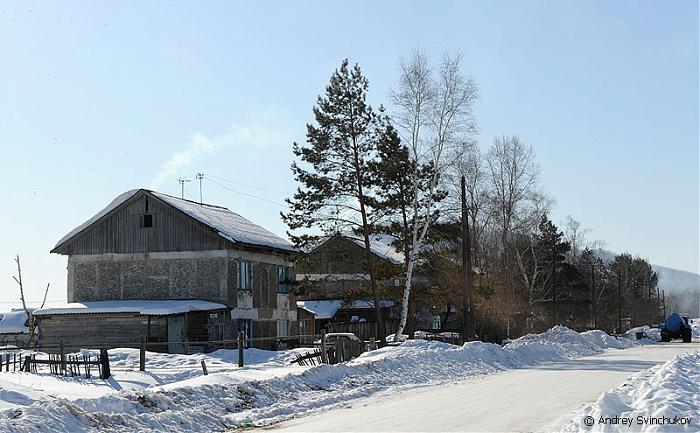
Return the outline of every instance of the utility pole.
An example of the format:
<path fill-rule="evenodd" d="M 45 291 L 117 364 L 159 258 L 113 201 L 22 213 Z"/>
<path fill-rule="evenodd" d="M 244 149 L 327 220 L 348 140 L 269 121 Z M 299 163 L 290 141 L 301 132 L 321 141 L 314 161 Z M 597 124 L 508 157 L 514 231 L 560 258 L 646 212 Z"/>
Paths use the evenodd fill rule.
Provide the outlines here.
<path fill-rule="evenodd" d="M 472 339 L 472 318 L 473 314 L 472 309 L 472 293 L 471 270 L 471 243 L 468 219 L 468 210 L 466 202 L 466 183 L 465 176 L 462 176 L 461 181 L 462 223 L 462 256 L 463 278 L 463 337 L 465 342 Z"/>
<path fill-rule="evenodd" d="M 202 180 L 204 177 L 204 173 L 198 173 L 197 172 L 196 177 L 199 181 L 200 199 L 200 205 L 203 204 L 202 193 Z"/>
<path fill-rule="evenodd" d="M 622 334 L 622 313 L 621 315 L 622 307 L 621 286 L 621 276 L 619 272 L 617 274 L 617 280 L 618 302 L 618 334 Z"/>
<path fill-rule="evenodd" d="M 592 293 L 593 311 L 593 327 L 597 329 L 597 294 L 595 284 L 595 269 L 593 259 L 591 259 L 591 289 Z"/>
<path fill-rule="evenodd" d="M 552 240 L 552 326 L 555 326 L 557 324 L 556 315 L 556 264 L 555 237 Z"/>
<path fill-rule="evenodd" d="M 178 181 L 181 185 L 181 198 L 184 199 L 184 187 L 186 182 L 191 182 L 191 180 L 190 179 L 182 178 L 178 178 Z"/>
<path fill-rule="evenodd" d="M 665 295 L 665 291 L 666 290 L 662 291 L 663 303 L 663 316 L 662 320 L 665 320 L 667 316 L 666 315 L 666 308 Z"/>

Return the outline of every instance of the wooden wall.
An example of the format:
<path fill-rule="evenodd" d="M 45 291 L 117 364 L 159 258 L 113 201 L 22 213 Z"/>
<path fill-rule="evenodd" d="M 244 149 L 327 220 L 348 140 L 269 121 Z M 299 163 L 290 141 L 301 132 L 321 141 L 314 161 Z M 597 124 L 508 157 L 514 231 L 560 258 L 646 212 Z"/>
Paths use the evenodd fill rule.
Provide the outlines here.
<path fill-rule="evenodd" d="M 105 219 L 89 228 L 81 234 L 55 251 L 60 254 L 73 255 L 85 255 L 109 253 L 137 253 L 179 251 L 219 250 L 230 249 L 232 244 L 220 236 L 212 229 L 160 201 L 146 192 L 140 192 L 116 209 Z M 153 214 L 153 227 L 143 227 L 143 214 Z"/>
<path fill-rule="evenodd" d="M 40 332 L 40 346 L 58 346 L 62 338 L 65 350 L 77 350 L 81 348 L 98 348 L 98 344 L 104 347 L 139 347 L 142 336 L 146 337 L 148 330 L 148 317 L 130 313 L 123 313 L 119 314 L 86 314 L 70 315 L 38 316 Z M 153 341 L 167 341 L 167 317 L 151 317 L 150 333 Z M 57 349 L 49 349 L 44 351 L 56 353 Z"/>

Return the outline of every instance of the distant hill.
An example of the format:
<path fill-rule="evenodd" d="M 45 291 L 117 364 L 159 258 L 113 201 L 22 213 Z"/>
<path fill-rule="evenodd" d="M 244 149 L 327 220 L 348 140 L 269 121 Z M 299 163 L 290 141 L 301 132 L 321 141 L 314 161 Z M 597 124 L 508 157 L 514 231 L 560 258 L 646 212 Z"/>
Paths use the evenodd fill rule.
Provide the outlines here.
<path fill-rule="evenodd" d="M 688 290 L 698 292 L 700 292 L 700 275 L 691 272 L 679 270 L 658 265 L 652 265 L 652 267 L 660 277 L 659 285 L 661 289 L 671 292 L 684 292 Z"/>
<path fill-rule="evenodd" d="M 652 268 L 659 276 L 659 288 L 665 292 L 668 298 L 670 311 L 681 311 L 696 316 L 700 316 L 700 275 L 696 273 L 680 270 L 658 265 L 652 264 Z M 616 253 L 608 250 L 598 250 L 596 253 L 601 259 L 607 263 L 615 259 Z"/>

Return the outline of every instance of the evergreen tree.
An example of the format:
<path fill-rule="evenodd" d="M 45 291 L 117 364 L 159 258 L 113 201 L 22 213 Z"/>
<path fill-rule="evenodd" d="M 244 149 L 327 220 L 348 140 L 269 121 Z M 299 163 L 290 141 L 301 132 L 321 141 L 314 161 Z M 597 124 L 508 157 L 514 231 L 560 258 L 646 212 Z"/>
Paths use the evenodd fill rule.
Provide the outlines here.
<path fill-rule="evenodd" d="M 540 260 L 543 265 L 549 267 L 549 277 L 546 282 L 544 289 L 548 287 L 551 294 L 551 318 L 552 324 L 558 324 L 557 301 L 558 290 L 560 298 L 562 294 L 559 288 L 564 287 L 560 276 L 563 272 L 563 265 L 566 259 L 566 254 L 570 249 L 570 244 L 563 240 L 564 235 L 548 217 L 545 213 L 541 218 L 538 230 L 536 244 L 536 248 L 540 256 Z"/>
<path fill-rule="evenodd" d="M 404 253 L 404 265 L 408 267 L 409 257 L 412 246 L 412 230 L 415 223 L 414 201 L 416 196 L 416 186 L 422 191 L 427 191 L 434 171 L 430 163 L 419 164 L 412 156 L 410 149 L 402 142 L 395 128 L 389 122 L 383 138 L 379 143 L 377 157 L 371 164 L 371 169 L 377 189 L 376 195 L 372 199 L 372 206 L 380 211 L 383 217 L 381 223 L 374 225 L 375 232 L 391 237 L 391 245 Z M 412 309 L 414 296 L 411 295 L 409 301 L 409 335 L 413 332 Z M 433 202 L 437 203 L 446 197 L 446 191 L 436 190 L 433 194 Z M 438 211 L 434 210 L 432 219 L 437 220 Z M 424 206 L 423 202 L 418 206 Z"/>
<path fill-rule="evenodd" d="M 308 124 L 306 145 L 294 143 L 293 152 L 303 165 L 293 162 L 292 169 L 295 178 L 300 185 L 293 197 L 286 200 L 289 206 L 289 212 L 280 214 L 291 231 L 315 228 L 320 228 L 325 235 L 345 231 L 360 232 L 364 240 L 366 265 L 375 306 L 380 342 L 384 341 L 386 334 L 380 308 L 375 272 L 374 257 L 370 250 L 370 238 L 375 210 L 372 206 L 373 179 L 370 173 L 370 164 L 377 153 L 377 148 L 387 129 L 385 118 L 377 114 L 366 101 L 368 81 L 357 64 L 351 69 L 346 58 L 331 77 L 324 96 L 319 96 L 314 110 L 315 124 Z M 297 246 L 307 245 L 314 237 L 307 234 L 295 235 L 288 233 Z"/>

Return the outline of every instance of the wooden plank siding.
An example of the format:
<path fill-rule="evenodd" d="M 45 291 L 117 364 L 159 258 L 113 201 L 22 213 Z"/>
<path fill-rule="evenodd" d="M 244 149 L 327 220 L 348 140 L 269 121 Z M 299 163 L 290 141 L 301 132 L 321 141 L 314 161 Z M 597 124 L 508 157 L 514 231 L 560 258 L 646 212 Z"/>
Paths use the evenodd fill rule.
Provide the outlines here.
<path fill-rule="evenodd" d="M 138 253 L 182 251 L 221 250 L 234 248 L 234 244 L 219 235 L 209 227 L 161 201 L 143 190 L 108 214 L 100 221 L 96 222 L 72 239 L 59 246 L 53 251 L 60 254 L 71 255 L 91 255 L 109 253 Z M 143 227 L 143 214 L 153 214 L 153 227 Z"/>

